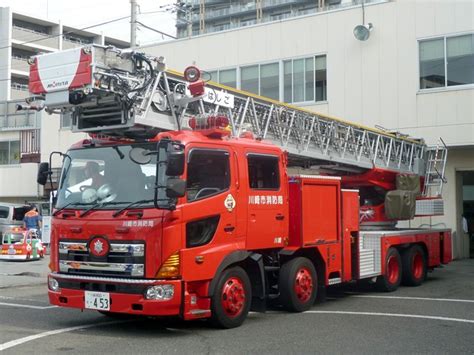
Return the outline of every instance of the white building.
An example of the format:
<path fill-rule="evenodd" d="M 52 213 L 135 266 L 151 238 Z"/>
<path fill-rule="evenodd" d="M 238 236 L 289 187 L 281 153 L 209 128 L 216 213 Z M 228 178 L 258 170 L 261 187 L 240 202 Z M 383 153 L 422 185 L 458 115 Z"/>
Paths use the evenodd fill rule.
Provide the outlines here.
<path fill-rule="evenodd" d="M 257 93 L 369 126 L 380 126 L 424 138 L 428 144 L 435 144 L 441 136 L 449 147 L 448 161 L 446 174 L 448 182 L 444 187 L 445 217 L 430 220 L 411 222 L 412 227 L 425 223 L 437 226 L 453 228 L 455 256 L 468 256 L 468 236 L 462 233 L 461 216 L 464 212 L 470 219 L 474 218 L 474 2 L 469 0 L 438 1 L 416 0 L 396 0 L 365 4 L 365 23 L 373 23 L 373 29 L 367 42 L 355 40 L 353 28 L 362 23 L 362 9 L 359 5 L 226 31 L 160 43 L 142 48 L 149 54 L 165 56 L 170 67 L 181 71 L 192 63 L 211 72 L 214 81 Z"/>
<path fill-rule="evenodd" d="M 16 103 L 24 103 L 24 98 L 29 97 L 28 88 L 29 65 L 27 61 L 30 56 L 72 48 L 89 43 L 108 44 L 123 48 L 128 47 L 128 43 L 114 38 L 106 37 L 102 34 L 85 31 L 47 20 L 15 13 L 8 7 L 0 7 L 0 200 L 11 202 L 20 202 L 37 199 L 43 195 L 43 190 L 36 184 L 37 162 L 48 160 L 50 152 L 54 150 L 64 150 L 73 142 L 77 140 L 84 135 L 74 135 L 66 128 L 71 124 L 67 119 L 61 120 L 57 117 L 52 117 L 43 112 L 27 111 L 16 111 Z"/>
<path fill-rule="evenodd" d="M 142 48 L 149 55 L 166 56 L 169 67 L 180 71 L 193 63 L 210 72 L 214 81 L 292 103 L 323 113 L 371 126 L 379 126 L 424 138 L 430 144 L 435 144 L 441 136 L 450 148 L 446 173 L 448 182 L 444 187 L 445 217 L 411 222 L 411 227 L 423 224 L 451 228 L 454 232 L 454 255 L 461 258 L 468 255 L 468 237 L 462 232 L 461 214 L 474 219 L 474 2 L 470 0 L 409 0 L 373 1 L 365 5 L 365 20 L 374 26 L 369 39 L 363 42 L 356 40 L 353 34 L 354 27 L 362 23 L 362 9 L 360 5 L 346 6 L 301 16 L 147 46 Z M 63 150 L 82 137 L 65 129 L 70 123 L 42 114 L 33 113 L 14 115 L 11 107 L 0 106 L 0 200 L 21 201 L 41 194 L 35 182 L 37 165 L 21 161 L 46 161 L 51 150 Z M 18 29 L 25 17 L 0 8 L 0 94 L 9 91 L 5 99 L 21 98 L 18 87 L 10 88 L 17 78 L 26 79 L 27 73 L 13 57 L 13 48 L 37 52 L 58 50 L 71 45 L 65 37 L 55 46 L 47 36 L 42 41 L 25 43 L 25 29 Z M 64 26 L 46 21 L 28 18 L 29 22 L 46 27 L 49 34 L 66 32 Z M 91 33 L 77 32 L 91 42 L 127 45 Z"/>

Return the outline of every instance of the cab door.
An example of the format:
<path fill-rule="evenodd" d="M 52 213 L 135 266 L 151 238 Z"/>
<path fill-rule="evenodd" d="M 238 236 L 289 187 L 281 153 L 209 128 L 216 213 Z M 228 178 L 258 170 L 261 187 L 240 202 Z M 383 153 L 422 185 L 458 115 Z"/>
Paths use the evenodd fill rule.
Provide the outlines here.
<path fill-rule="evenodd" d="M 252 250 L 259 249 L 274 248 L 283 246 L 288 236 L 288 208 L 286 179 L 283 174 L 284 170 L 280 154 L 274 153 L 257 153 L 249 150 L 246 155 L 248 180 L 248 214 L 247 237 L 247 248 Z"/>
<path fill-rule="evenodd" d="M 218 263 L 218 257 L 227 254 L 226 250 L 235 250 L 241 237 L 242 233 L 236 226 L 236 214 L 238 209 L 236 179 L 234 160 L 231 150 L 224 148 L 212 148 L 193 146 L 188 151 L 186 181 L 187 181 L 186 202 L 182 208 L 182 212 L 184 228 L 183 233 L 185 237 L 183 255 L 186 263 L 191 263 L 193 267 L 183 268 L 183 276 L 189 281 L 214 277 L 215 267 L 200 267 L 195 263 L 196 257 L 203 258 L 202 266 Z"/>

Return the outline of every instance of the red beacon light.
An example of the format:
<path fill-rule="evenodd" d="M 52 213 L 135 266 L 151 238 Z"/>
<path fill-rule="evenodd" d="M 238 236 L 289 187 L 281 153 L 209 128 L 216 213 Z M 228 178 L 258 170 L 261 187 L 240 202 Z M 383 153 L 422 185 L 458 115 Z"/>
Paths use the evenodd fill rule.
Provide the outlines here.
<path fill-rule="evenodd" d="M 231 131 L 229 125 L 229 120 L 227 116 L 223 115 L 210 115 L 206 114 L 204 115 L 200 115 L 190 118 L 188 122 L 189 127 L 195 131 L 199 131 L 206 136 L 215 138 L 219 138 L 230 135 Z"/>
<path fill-rule="evenodd" d="M 193 66 L 190 66 L 186 68 L 184 72 L 184 76 L 185 80 L 189 82 L 188 87 L 189 91 L 193 97 L 204 95 L 205 91 L 204 89 L 205 83 L 201 78 L 201 72 L 197 67 Z"/>

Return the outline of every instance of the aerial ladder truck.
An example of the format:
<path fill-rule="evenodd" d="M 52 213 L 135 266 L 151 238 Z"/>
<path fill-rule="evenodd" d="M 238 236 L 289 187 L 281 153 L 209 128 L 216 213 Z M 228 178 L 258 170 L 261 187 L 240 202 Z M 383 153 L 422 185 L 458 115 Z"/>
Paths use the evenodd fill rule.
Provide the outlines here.
<path fill-rule="evenodd" d="M 367 280 L 383 291 L 395 291 L 401 283 L 416 287 L 424 281 L 428 271 L 451 261 L 451 235 L 448 229 L 397 228 L 397 222 L 420 216 L 443 215 L 441 194 L 446 160 L 446 147 L 428 148 L 424 141 L 396 132 L 371 128 L 324 115 L 211 82 L 196 66 L 190 66 L 181 74 L 167 69 L 163 58 L 151 57 L 136 51 L 89 44 L 85 47 L 33 57 L 30 61 L 30 98 L 19 108 L 72 115 L 72 131 L 89 133 L 89 137 L 75 144 L 63 156 L 63 168 L 57 189 L 52 220 L 50 274 L 48 278 L 49 302 L 58 306 L 96 310 L 108 315 L 124 313 L 151 316 L 179 316 L 186 320 L 206 317 L 219 327 L 229 328 L 241 325 L 250 310 L 263 312 L 270 303 L 295 312 L 308 310 L 330 285 Z M 51 160 L 39 165 L 38 183 L 46 185 L 51 174 Z"/>

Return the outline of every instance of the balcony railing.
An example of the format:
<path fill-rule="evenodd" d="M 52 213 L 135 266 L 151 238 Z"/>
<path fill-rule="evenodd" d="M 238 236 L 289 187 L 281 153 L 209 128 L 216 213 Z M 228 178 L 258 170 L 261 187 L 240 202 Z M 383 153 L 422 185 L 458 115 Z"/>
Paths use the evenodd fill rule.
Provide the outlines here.
<path fill-rule="evenodd" d="M 20 147 L 21 163 L 36 163 L 40 162 L 41 157 L 40 150 L 40 129 L 35 129 L 31 130 L 25 130 L 20 132 Z"/>
<path fill-rule="evenodd" d="M 33 111 L 16 111 L 16 104 L 20 103 L 24 104 L 24 100 L 14 100 L 10 101 L 0 102 L 0 131 L 13 130 L 23 130 L 40 129 L 40 122 L 41 112 Z M 28 96 L 28 92 L 21 90 L 14 90 L 18 92 L 25 93 L 25 96 Z M 12 90 L 12 96 L 14 91 Z"/>
<path fill-rule="evenodd" d="M 295 17 L 315 13 L 347 8 L 362 4 L 362 0 L 325 0 L 320 2 L 316 0 L 312 1 L 295 0 L 291 1 L 283 0 L 262 0 L 263 15 L 262 22 L 270 22 L 280 20 L 284 18 Z M 228 28 L 219 29 L 210 25 L 210 23 L 219 20 L 224 20 L 233 16 L 235 20 L 247 12 L 257 11 L 255 3 L 249 3 L 246 5 L 232 5 L 225 8 L 218 9 L 206 8 L 205 16 L 206 24 L 206 33 L 222 31 Z M 186 26 L 183 14 L 178 14 L 178 21 L 176 25 L 180 31 L 178 31 L 178 36 L 183 37 L 187 35 L 187 31 L 180 30 Z M 292 5 L 291 13 L 287 14 L 270 16 L 273 6 L 273 10 L 278 6 L 287 8 Z M 230 28 L 237 28 L 251 25 L 251 21 L 241 21 L 239 25 L 236 21 L 232 21 Z M 194 6 L 192 20 L 194 27 L 199 19 L 198 7 Z M 365 4 L 386 3 L 394 0 L 365 0 Z M 194 2 L 199 3 L 199 1 L 194 1 Z"/>
<path fill-rule="evenodd" d="M 12 60 L 11 69 L 13 70 L 17 70 L 27 72 L 29 72 L 29 65 L 26 57 L 16 56 L 17 55 L 13 56 L 12 55 Z"/>
<path fill-rule="evenodd" d="M 48 34 L 36 31 L 26 28 L 13 25 L 12 30 L 12 38 L 19 41 L 24 42 L 32 42 L 32 45 L 40 45 L 49 47 L 57 49 L 58 47 L 59 41 L 57 37 L 52 37 Z"/>

